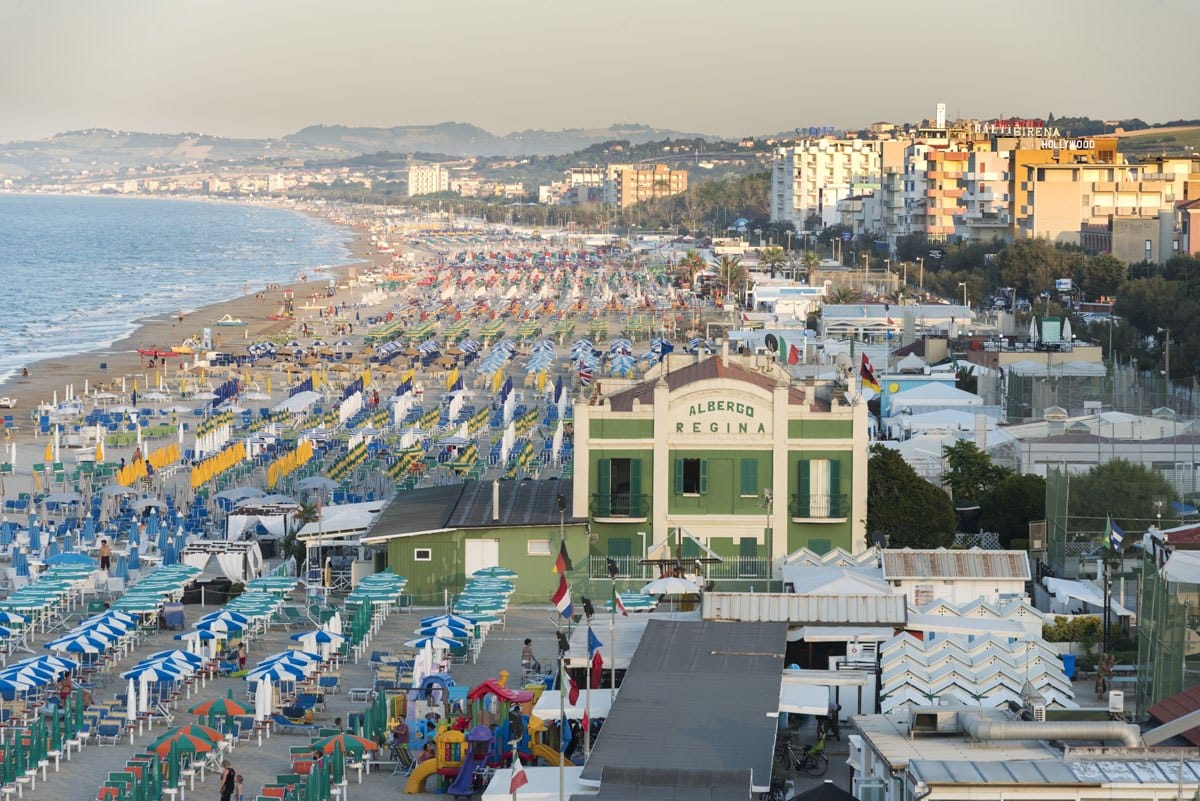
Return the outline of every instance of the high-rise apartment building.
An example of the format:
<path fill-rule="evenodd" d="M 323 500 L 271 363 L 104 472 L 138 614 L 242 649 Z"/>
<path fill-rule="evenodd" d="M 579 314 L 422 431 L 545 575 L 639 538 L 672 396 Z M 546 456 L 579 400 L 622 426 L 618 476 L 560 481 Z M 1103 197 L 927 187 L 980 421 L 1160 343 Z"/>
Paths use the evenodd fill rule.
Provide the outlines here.
<path fill-rule="evenodd" d="M 411 197 L 449 191 L 449 171 L 441 165 L 425 165 L 411 164 L 408 169 L 408 196 Z"/>
<path fill-rule="evenodd" d="M 663 164 L 641 166 L 637 165 L 609 165 L 606 171 L 606 202 L 619 208 L 623 208 L 655 198 L 671 196 L 686 191 L 687 187 L 688 174 L 686 170 L 673 169 Z"/>
<path fill-rule="evenodd" d="M 778 148 L 774 156 L 771 177 L 771 220 L 777 222 L 791 222 L 800 230 L 804 229 L 806 221 L 811 217 L 819 217 L 822 227 L 839 223 L 838 203 L 842 200 L 879 187 L 881 172 L 881 142 L 873 140 L 824 138 L 820 139 L 806 139 L 795 145 Z"/>

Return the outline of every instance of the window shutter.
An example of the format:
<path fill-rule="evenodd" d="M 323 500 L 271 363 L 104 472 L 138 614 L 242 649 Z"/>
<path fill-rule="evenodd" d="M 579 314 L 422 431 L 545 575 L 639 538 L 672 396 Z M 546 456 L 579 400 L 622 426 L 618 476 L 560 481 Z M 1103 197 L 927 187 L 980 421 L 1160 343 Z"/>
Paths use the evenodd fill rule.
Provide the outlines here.
<path fill-rule="evenodd" d="M 629 471 L 629 494 L 630 492 L 629 505 L 630 515 L 636 517 L 642 516 L 645 512 L 642 506 L 641 495 L 642 495 L 641 470 L 642 464 L 640 459 L 635 458 L 630 460 Z"/>
<path fill-rule="evenodd" d="M 611 494 L 611 459 L 605 458 L 597 460 L 597 494 L 601 496 L 607 496 Z"/>
<path fill-rule="evenodd" d="M 699 488 L 700 494 L 707 494 L 708 490 L 708 459 L 700 459 L 700 477 Z"/>
<path fill-rule="evenodd" d="M 796 517 L 809 517 L 811 490 L 810 462 L 806 460 L 799 460 L 797 466 L 798 483 L 797 490 L 797 500 Z"/>
<path fill-rule="evenodd" d="M 677 495 L 683 495 L 684 467 L 684 460 L 678 458 L 674 460 L 674 493 Z"/>
<path fill-rule="evenodd" d="M 758 459 L 742 459 L 740 462 L 740 490 L 739 494 L 743 496 L 757 496 L 759 491 L 758 468 Z"/>
<path fill-rule="evenodd" d="M 842 508 L 840 496 L 841 466 L 841 459 L 831 459 L 829 462 L 829 513 L 830 517 L 843 517 L 847 513 Z"/>

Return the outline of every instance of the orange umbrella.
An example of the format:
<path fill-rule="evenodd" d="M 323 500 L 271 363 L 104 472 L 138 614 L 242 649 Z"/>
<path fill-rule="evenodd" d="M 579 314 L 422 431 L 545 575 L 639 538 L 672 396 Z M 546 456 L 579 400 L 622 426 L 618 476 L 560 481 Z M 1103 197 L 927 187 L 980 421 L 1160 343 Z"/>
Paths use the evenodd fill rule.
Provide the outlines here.
<path fill-rule="evenodd" d="M 319 749 L 325 754 L 332 754 L 337 744 L 340 743 L 344 752 L 352 754 L 358 754 L 365 750 L 379 750 L 379 745 L 373 741 L 350 733 L 343 732 L 318 741 L 314 743 L 314 749 Z"/>

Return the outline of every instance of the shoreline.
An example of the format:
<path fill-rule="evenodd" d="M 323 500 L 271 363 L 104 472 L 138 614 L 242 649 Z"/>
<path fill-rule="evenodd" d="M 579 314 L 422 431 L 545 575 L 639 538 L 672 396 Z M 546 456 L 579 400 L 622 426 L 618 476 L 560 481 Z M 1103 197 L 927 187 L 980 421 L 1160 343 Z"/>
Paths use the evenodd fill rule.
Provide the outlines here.
<path fill-rule="evenodd" d="M 344 245 L 349 254 L 346 263 L 305 270 L 312 280 L 272 284 L 272 289 L 265 289 L 208 303 L 185 312 L 182 325 L 175 314 L 165 313 L 132 320 L 132 332 L 103 346 L 62 356 L 51 356 L 25 364 L 30 376 L 24 379 L 20 372 L 0 383 L 0 396 L 15 399 L 16 408 L 0 410 L 20 421 L 30 420 L 32 411 L 41 403 L 50 401 L 56 394 L 65 400 L 67 386 L 73 386 L 74 395 L 83 396 L 85 383 L 118 386 L 122 377 L 138 381 L 144 389 L 152 379 L 147 360 L 138 355 L 138 348 L 168 349 L 196 336 L 206 327 L 211 328 L 214 338 L 212 350 L 236 349 L 239 345 L 286 333 L 295 325 L 317 319 L 316 310 L 303 308 L 314 295 L 330 302 L 348 300 L 346 281 L 353 270 L 360 274 L 371 269 L 373 250 L 368 233 L 349 221 L 336 219 L 312 209 L 274 203 L 265 205 L 318 218 L 343 230 L 348 236 Z M 179 358 L 166 358 L 166 369 L 154 368 L 165 383 L 186 375 L 193 356 L 181 354 Z M 268 320 L 282 308 L 285 289 L 295 292 L 295 308 L 292 320 Z M 215 324 L 224 315 L 247 322 L 246 326 L 222 327 Z M 335 297 L 326 299 L 324 289 L 326 278 L 336 279 Z M 32 195 L 74 196 L 69 193 L 22 193 Z M 181 298 L 178 307 L 188 309 L 186 299 Z M 241 201 L 221 199 L 222 202 L 244 205 Z"/>

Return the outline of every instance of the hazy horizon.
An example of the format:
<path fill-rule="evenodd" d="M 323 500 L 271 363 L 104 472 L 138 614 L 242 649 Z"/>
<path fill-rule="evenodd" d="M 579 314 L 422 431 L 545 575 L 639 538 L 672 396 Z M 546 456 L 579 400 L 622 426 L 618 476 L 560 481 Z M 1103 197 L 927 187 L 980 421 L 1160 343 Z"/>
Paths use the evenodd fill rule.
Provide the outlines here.
<path fill-rule="evenodd" d="M 1096 0 L 1085 5 L 1014 0 L 1005 9 L 939 0 L 857 0 L 834 6 L 775 1 L 740 5 L 694 0 L 685 7 L 666 1 L 570 5 L 543 0 L 408 5 L 371 0 L 238 3 L 231 0 L 105 0 L 84 4 L 60 0 L 0 0 L 6 26 L 0 56 L 0 140 L 41 139 L 66 130 L 98 128 L 165 133 L 192 131 L 227 137 L 275 138 L 315 124 L 382 127 L 464 121 L 498 134 L 527 129 L 602 128 L 623 122 L 721 136 L 771 133 L 814 124 L 856 129 L 876 120 L 909 121 L 932 116 L 936 102 L 945 102 L 950 117 L 1046 116 L 1137 117 L 1153 122 L 1200 116 L 1184 96 L 1190 67 L 1188 34 L 1200 25 L 1200 2 L 1153 0 L 1135 4 Z"/>

